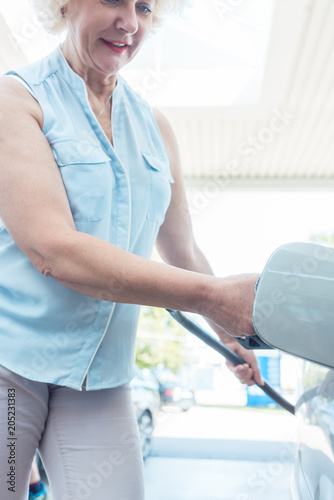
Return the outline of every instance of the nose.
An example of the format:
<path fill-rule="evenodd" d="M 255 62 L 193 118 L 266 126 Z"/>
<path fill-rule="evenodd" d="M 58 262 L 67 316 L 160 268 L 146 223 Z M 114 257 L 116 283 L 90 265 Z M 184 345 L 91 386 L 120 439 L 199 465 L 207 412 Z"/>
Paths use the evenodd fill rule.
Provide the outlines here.
<path fill-rule="evenodd" d="M 131 2 L 131 4 L 126 5 L 119 11 L 118 17 L 116 21 L 116 25 L 117 29 L 127 34 L 134 35 L 138 30 L 138 22 L 136 9 L 136 5 Z"/>

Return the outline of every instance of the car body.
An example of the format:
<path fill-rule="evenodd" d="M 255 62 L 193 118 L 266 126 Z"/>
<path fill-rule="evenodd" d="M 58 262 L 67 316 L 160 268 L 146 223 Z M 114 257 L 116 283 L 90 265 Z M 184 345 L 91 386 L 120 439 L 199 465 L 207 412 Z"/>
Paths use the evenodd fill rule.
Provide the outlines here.
<path fill-rule="evenodd" d="M 293 500 L 334 500 L 334 371 L 311 362 L 301 361 L 298 394 L 298 400 L 296 406 L 296 414 L 299 420 L 297 446 L 297 451 L 293 475 L 291 481 L 291 496 Z"/>
<path fill-rule="evenodd" d="M 158 382 L 151 375 L 146 375 L 141 371 L 137 369 L 136 376 L 131 380 L 132 393 L 132 397 L 138 423 L 142 449 L 142 453 L 144 459 L 150 454 L 152 446 L 152 437 L 154 429 L 154 424 L 157 413 L 160 407 L 160 398 Z"/>
<path fill-rule="evenodd" d="M 174 382 L 164 382 L 166 383 L 159 382 L 159 388 L 161 404 L 163 406 L 171 406 L 179 408 L 183 411 L 186 411 L 190 408 L 196 404 L 195 396 L 193 390 L 182 386 Z"/>

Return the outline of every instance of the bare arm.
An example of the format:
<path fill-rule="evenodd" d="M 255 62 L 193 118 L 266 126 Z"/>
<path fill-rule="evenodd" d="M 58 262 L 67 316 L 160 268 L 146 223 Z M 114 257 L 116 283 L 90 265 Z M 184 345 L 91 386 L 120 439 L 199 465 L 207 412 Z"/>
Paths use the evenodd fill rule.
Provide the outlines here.
<path fill-rule="evenodd" d="M 40 272 L 79 292 L 109 301 L 143 304 L 199 312 L 236 335 L 253 333 L 251 317 L 236 322 L 230 319 L 229 312 L 231 303 L 237 306 L 245 301 L 244 280 L 223 280 L 201 273 L 185 270 L 175 266 L 157 263 L 136 256 L 95 237 L 76 231 L 62 179 L 50 147 L 42 132 L 43 117 L 39 105 L 19 83 L 7 77 L 1 77 L 0 82 L 0 127 L 2 132 L 0 139 L 0 216 L 13 239 Z M 252 289 L 254 278 L 250 277 L 246 282 L 246 288 Z"/>

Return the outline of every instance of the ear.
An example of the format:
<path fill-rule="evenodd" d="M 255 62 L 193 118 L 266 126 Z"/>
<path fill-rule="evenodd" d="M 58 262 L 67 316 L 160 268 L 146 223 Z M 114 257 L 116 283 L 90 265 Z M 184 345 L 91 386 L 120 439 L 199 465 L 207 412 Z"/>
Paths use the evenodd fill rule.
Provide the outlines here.
<path fill-rule="evenodd" d="M 67 9 L 67 4 L 63 6 L 63 8 L 62 6 L 60 10 L 62 18 L 64 19 L 66 15 Z"/>

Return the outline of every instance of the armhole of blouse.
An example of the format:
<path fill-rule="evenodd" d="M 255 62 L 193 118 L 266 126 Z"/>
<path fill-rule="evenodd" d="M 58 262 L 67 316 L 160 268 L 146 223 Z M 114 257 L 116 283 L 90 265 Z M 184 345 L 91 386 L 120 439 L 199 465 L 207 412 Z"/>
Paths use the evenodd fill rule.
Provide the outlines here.
<path fill-rule="evenodd" d="M 15 74 L 8 74 L 6 75 L 20 82 L 29 92 L 34 98 L 36 98 L 32 90 L 28 84 L 19 76 Z"/>

